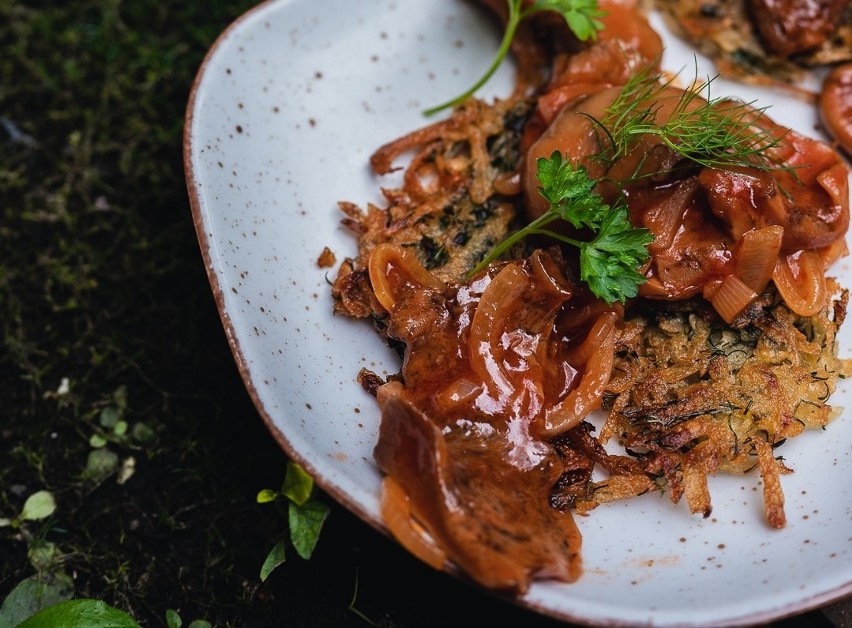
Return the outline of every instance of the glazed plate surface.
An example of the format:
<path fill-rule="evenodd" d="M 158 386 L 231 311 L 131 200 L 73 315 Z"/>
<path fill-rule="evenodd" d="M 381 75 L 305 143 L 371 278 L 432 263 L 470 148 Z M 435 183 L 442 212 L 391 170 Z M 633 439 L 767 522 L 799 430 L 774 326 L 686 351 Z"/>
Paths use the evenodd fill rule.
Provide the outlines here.
<path fill-rule="evenodd" d="M 421 111 L 460 93 L 478 78 L 497 50 L 500 35 L 482 11 L 462 0 L 276 0 L 259 5 L 228 28 L 211 49 L 196 79 L 187 113 L 185 156 L 188 187 L 203 257 L 238 368 L 262 418 L 286 453 L 305 467 L 323 489 L 378 530 L 385 531 L 379 515 L 380 476 L 372 457 L 380 415 L 374 400 L 361 389 L 355 378 L 363 366 L 383 375 L 399 371 L 399 361 L 366 323 L 333 316 L 330 283 L 338 268 L 321 268 L 316 261 L 327 246 L 339 261 L 356 253 L 355 238 L 340 225 L 339 201 L 382 204 L 380 186 L 394 187 L 394 176 L 378 178 L 369 170 L 369 156 L 382 144 L 428 123 Z M 765 523 L 758 475 L 710 478 L 714 514 L 706 520 L 689 514 L 685 504 L 673 505 L 667 495 L 653 494 L 601 507 L 577 521 L 583 536 L 584 575 L 576 584 L 535 584 L 519 604 L 546 615 L 589 625 L 699 626 L 761 623 L 819 606 L 852 593 L 852 390 L 843 384 L 832 400 L 848 410 L 826 430 L 792 439 L 778 451 L 795 473 L 783 477 L 788 526 L 772 531 Z M 766 107 L 773 119 L 809 135 L 819 135 L 814 105 L 779 91 L 750 89 L 718 79 L 713 96 L 734 95 Z M 665 31 L 660 20 L 653 18 L 666 43 L 665 69 L 693 73 L 696 57 L 700 77 L 716 74 L 711 65 Z M 513 79 L 513 66 L 505 64 L 479 97 L 509 95 Z M 852 287 L 852 272 L 848 258 L 832 269 L 844 285 Z M 852 337 L 847 329 L 841 335 L 841 355 L 852 356 Z"/>

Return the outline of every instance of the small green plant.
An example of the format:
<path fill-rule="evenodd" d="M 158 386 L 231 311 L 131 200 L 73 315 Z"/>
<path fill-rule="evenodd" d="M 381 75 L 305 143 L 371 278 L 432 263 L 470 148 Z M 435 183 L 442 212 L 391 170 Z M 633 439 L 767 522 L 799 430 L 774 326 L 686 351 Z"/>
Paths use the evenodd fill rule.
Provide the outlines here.
<path fill-rule="evenodd" d="M 94 428 L 94 433 L 90 436 L 89 443 L 92 448 L 101 448 L 106 446 L 110 443 L 133 448 L 137 448 L 149 445 L 155 440 L 155 434 L 151 427 L 143 422 L 128 423 L 125 417 L 128 407 L 126 386 L 119 386 L 112 394 L 111 398 L 100 410 L 97 424 Z"/>
<path fill-rule="evenodd" d="M 129 423 L 125 418 L 127 407 L 127 392 L 125 386 L 120 386 L 112 395 L 111 400 L 98 412 L 98 420 L 89 439 L 90 451 L 82 475 L 83 479 L 100 483 L 117 471 L 117 482 L 123 485 L 136 471 L 136 458 L 131 455 L 121 460 L 118 454 L 108 446 L 112 444 L 121 448 L 139 449 L 152 444 L 155 439 L 155 432 L 144 422 Z"/>
<path fill-rule="evenodd" d="M 279 490 L 263 489 L 257 494 L 257 503 L 262 504 L 276 502 L 287 504 L 289 540 L 300 557 L 306 560 L 310 558 L 316 546 L 321 530 L 330 510 L 327 505 L 313 498 L 315 487 L 313 479 L 302 467 L 295 463 L 288 462 L 284 482 Z M 274 544 L 261 567 L 260 580 L 264 582 L 275 569 L 286 561 L 287 536 L 282 536 Z"/>
<path fill-rule="evenodd" d="M 56 499 L 52 492 L 45 490 L 40 490 L 29 495 L 19 513 L 11 517 L 0 517 L 0 528 L 7 527 L 17 531 L 18 538 L 27 544 L 27 556 L 36 573 L 22 580 L 7 594 L 0 607 L 0 628 L 12 628 L 27 618 L 44 609 L 73 597 L 74 589 L 73 579 L 61 568 L 63 560 L 62 552 L 55 543 L 45 540 L 43 532 L 38 529 L 39 523 L 46 520 L 54 514 L 57 509 Z"/>
<path fill-rule="evenodd" d="M 167 628 L 183 628 L 183 621 L 181 615 L 175 609 L 167 609 L 166 614 L 166 622 Z M 202 619 L 196 619 L 189 623 L 187 628 L 211 628 L 210 622 Z"/>
<path fill-rule="evenodd" d="M 54 573 L 41 573 L 25 578 L 14 587 L 4 599 L 0 608 L 0 628 L 12 628 L 22 625 L 21 622 L 45 609 L 73 598 L 74 586 L 72 579 L 63 571 L 58 571 Z"/>
<path fill-rule="evenodd" d="M 111 606 L 100 600 L 90 599 L 71 599 L 49 606 L 36 613 L 17 625 L 17 628 L 75 628 L 83 626 L 87 628 L 139 628 L 138 622 L 125 612 Z"/>
<path fill-rule="evenodd" d="M 18 529 L 24 522 L 31 521 L 37 521 L 45 519 L 53 514 L 56 509 L 56 503 L 54 495 L 50 491 L 44 490 L 39 490 L 28 497 L 21 511 L 17 516 L 10 518 L 0 518 L 0 527 L 10 526 Z"/>

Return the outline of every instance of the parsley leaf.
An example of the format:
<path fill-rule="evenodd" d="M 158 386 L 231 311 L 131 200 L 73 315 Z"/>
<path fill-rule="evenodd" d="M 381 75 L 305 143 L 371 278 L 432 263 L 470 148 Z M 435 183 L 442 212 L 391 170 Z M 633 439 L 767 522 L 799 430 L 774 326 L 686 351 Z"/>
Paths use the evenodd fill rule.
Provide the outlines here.
<path fill-rule="evenodd" d="M 569 27 L 579 40 L 584 41 L 595 39 L 597 31 L 602 30 L 604 26 L 600 19 L 608 14 L 599 8 L 596 0 L 538 0 L 524 7 L 523 0 L 507 0 L 509 11 L 508 19 L 500 46 L 492 63 L 485 73 L 472 87 L 456 98 L 426 110 L 423 114 L 428 116 L 459 104 L 471 96 L 487 82 L 497 70 L 508 53 L 513 39 L 520 23 L 530 15 L 546 10 L 557 11 L 562 15 Z"/>
<path fill-rule="evenodd" d="M 597 31 L 602 30 L 604 26 L 598 19 L 605 16 L 607 12 L 600 9 L 596 0 L 537 0 L 529 12 L 536 10 L 555 10 L 562 14 L 569 27 L 582 42 L 595 38 Z"/>
<path fill-rule="evenodd" d="M 551 203 L 551 209 L 564 220 L 568 221 L 576 228 L 588 227 L 593 229 L 602 221 L 609 209 L 600 196 L 594 193 L 595 181 L 589 177 L 584 167 L 575 168 L 570 161 L 563 160 L 559 152 L 555 150 L 550 159 L 542 158 L 537 163 L 537 178 L 540 184 L 539 193 Z"/>
<path fill-rule="evenodd" d="M 638 294 L 638 286 L 645 282 L 645 277 L 637 270 L 648 258 L 647 245 L 653 241 L 653 236 L 645 229 L 634 228 L 629 221 L 626 209 L 622 204 L 612 208 L 600 226 L 596 236 L 591 242 L 580 244 L 580 279 L 587 283 L 593 293 L 608 303 L 634 297 Z"/>
<path fill-rule="evenodd" d="M 550 158 L 540 158 L 537 163 L 537 177 L 541 185 L 538 192 L 551 203 L 549 210 L 526 226 L 508 237 L 493 249 L 467 276 L 473 276 L 524 238 L 531 235 L 545 235 L 579 248 L 580 277 L 595 295 L 609 304 L 638 295 L 638 286 L 647 280 L 638 270 L 649 258 L 647 247 L 654 239 L 647 229 L 633 227 L 629 220 L 627 209 L 621 202 L 611 207 L 593 190 L 597 182 L 589 176 L 585 167 L 563 159 L 560 151 L 555 151 Z M 595 234 L 591 241 L 581 241 L 551 230 L 546 227 L 555 220 L 565 220 L 578 229 L 589 229 Z"/>

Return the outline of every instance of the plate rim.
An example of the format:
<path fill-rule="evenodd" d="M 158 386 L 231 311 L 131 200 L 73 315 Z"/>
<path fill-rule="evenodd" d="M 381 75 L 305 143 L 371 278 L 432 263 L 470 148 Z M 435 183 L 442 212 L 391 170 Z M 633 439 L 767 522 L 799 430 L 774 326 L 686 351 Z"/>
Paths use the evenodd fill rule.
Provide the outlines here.
<path fill-rule="evenodd" d="M 225 305 L 224 293 L 210 252 L 211 248 L 205 228 L 205 206 L 193 161 L 194 150 L 193 133 L 198 98 L 209 66 L 224 42 L 234 34 L 243 24 L 272 6 L 290 4 L 296 0 L 264 0 L 234 19 L 216 38 L 209 48 L 199 66 L 190 88 L 185 112 L 182 145 L 184 170 L 187 190 L 194 227 L 205 269 L 225 336 L 241 379 L 253 404 L 268 430 L 290 459 L 303 467 L 320 487 L 342 505 L 383 535 L 392 538 L 383 522 L 375 518 L 355 500 L 326 480 L 318 467 L 296 449 L 287 437 L 278 427 L 263 403 L 252 377 L 235 328 Z"/>

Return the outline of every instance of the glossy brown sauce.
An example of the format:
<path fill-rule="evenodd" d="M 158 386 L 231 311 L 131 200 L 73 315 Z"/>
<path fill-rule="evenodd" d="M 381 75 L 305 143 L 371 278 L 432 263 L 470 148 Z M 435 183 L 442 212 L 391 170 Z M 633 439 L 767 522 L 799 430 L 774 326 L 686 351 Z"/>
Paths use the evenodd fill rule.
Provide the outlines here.
<path fill-rule="evenodd" d="M 540 434 L 543 409 L 562 399 L 575 387 L 579 370 L 565 360 L 553 360 L 553 351 L 566 351 L 576 343 L 555 331 L 556 315 L 572 297 L 572 287 L 553 261 L 537 254 L 532 261 L 504 266 L 467 283 L 437 288 L 422 288 L 412 292 L 412 276 L 400 259 L 400 266 L 387 273 L 392 294 L 404 294 L 389 314 L 388 335 L 405 343 L 402 377 L 406 385 L 389 384 L 381 396 L 383 419 L 375 457 L 381 468 L 401 485 L 410 498 L 413 512 L 452 560 L 477 581 L 491 587 L 523 592 L 533 578 L 577 579 L 580 572 L 580 537 L 570 513 L 551 507 L 551 493 L 564 468 L 559 454 Z"/>

